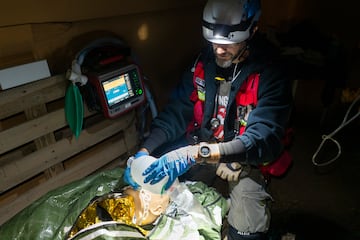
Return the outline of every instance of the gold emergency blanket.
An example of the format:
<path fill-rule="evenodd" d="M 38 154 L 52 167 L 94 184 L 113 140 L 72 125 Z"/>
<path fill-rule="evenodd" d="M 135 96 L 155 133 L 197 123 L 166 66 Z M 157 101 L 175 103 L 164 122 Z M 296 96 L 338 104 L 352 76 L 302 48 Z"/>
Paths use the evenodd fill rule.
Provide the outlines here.
<path fill-rule="evenodd" d="M 135 214 L 135 206 L 134 199 L 132 196 L 121 193 L 111 193 L 97 198 L 90 203 L 81 213 L 78 217 L 70 232 L 69 237 L 70 238 L 74 236 L 80 231 L 89 227 L 94 224 L 106 221 L 113 221 L 137 228 L 145 237 L 148 233 L 148 231 L 133 223 L 133 217 Z"/>

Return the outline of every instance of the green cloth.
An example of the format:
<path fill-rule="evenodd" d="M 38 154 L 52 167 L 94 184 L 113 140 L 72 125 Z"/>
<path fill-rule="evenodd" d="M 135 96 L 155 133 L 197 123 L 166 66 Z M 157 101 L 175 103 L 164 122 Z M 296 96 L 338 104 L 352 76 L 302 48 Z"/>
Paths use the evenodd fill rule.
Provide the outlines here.
<path fill-rule="evenodd" d="M 9 220 L 0 227 L 0 233 L 1 239 L 21 240 L 26 239 L 32 240 L 49 239 L 54 239 L 62 240 L 73 224 L 76 220 L 79 214 L 95 196 L 100 196 L 113 190 L 119 185 L 123 172 L 119 167 L 115 169 L 94 174 L 85 178 L 66 185 L 49 192 Z"/>

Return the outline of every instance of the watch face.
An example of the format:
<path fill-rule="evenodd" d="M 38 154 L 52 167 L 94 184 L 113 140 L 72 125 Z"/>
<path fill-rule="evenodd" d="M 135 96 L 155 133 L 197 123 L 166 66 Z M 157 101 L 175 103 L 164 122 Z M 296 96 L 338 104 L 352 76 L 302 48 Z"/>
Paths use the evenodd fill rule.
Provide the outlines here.
<path fill-rule="evenodd" d="M 210 155 L 210 148 L 207 146 L 201 146 L 200 151 L 200 155 L 203 157 L 209 157 Z"/>

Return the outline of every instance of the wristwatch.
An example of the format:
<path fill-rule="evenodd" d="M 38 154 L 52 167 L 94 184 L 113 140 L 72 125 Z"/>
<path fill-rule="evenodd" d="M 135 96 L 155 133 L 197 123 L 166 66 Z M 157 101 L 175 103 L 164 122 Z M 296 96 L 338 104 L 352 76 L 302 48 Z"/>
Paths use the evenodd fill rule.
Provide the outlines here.
<path fill-rule="evenodd" d="M 211 155 L 211 151 L 209 146 L 207 145 L 200 145 L 199 148 L 199 156 L 203 158 L 209 158 Z"/>
<path fill-rule="evenodd" d="M 219 162 L 220 158 L 220 153 L 219 148 L 217 143 L 210 143 L 210 144 L 206 142 L 200 142 L 198 146 L 197 160 L 200 163 L 212 164 L 216 164 Z"/>

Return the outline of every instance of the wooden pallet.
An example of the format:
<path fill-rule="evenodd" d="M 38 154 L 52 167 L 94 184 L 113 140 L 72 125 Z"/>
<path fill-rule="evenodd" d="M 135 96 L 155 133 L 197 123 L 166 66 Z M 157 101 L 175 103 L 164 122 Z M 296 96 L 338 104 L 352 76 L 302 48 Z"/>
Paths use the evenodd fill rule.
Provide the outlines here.
<path fill-rule="evenodd" d="M 0 91 L 0 134 L 0 225 L 43 195 L 49 191 L 65 184 L 86 176 L 100 169 L 123 164 L 129 155 L 133 154 L 138 145 L 138 140 L 136 128 L 136 110 L 131 111 L 114 120 L 106 119 L 101 114 L 87 111 L 88 107 L 84 106 L 84 127 L 78 139 L 74 138 L 65 119 L 64 104 L 64 97 L 66 89 L 69 83 L 62 74 L 5 91 Z"/>

